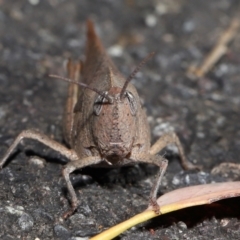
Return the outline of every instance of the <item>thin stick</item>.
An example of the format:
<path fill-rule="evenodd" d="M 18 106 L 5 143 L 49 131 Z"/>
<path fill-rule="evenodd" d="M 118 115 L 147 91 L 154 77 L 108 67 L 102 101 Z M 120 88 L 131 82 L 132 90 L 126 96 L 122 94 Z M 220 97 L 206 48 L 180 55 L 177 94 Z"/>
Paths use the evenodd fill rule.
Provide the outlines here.
<path fill-rule="evenodd" d="M 203 62 L 201 66 L 197 68 L 193 66 L 189 66 L 188 72 L 189 74 L 193 74 L 199 78 L 201 78 L 205 76 L 213 67 L 219 60 L 227 51 L 228 50 L 228 46 L 227 46 L 233 39 L 236 35 L 238 31 L 238 29 L 240 25 L 239 17 L 235 17 L 231 22 L 230 26 L 229 27 L 220 37 L 217 43 L 213 49 L 206 57 Z"/>

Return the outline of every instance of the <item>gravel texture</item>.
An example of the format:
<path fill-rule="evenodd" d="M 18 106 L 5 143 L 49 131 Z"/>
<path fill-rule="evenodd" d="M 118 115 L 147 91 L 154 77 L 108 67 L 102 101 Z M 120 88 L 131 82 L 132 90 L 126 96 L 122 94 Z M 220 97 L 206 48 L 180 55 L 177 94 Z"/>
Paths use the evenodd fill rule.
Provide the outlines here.
<path fill-rule="evenodd" d="M 119 69 L 127 77 L 138 63 L 150 52 L 155 51 L 155 56 L 145 66 L 133 81 L 138 90 L 147 110 L 152 131 L 153 142 L 166 131 L 175 130 L 179 135 L 190 160 L 203 166 L 203 172 L 187 172 L 182 170 L 179 164 L 176 149 L 171 146 L 162 152 L 169 161 L 169 166 L 160 191 L 162 193 L 185 186 L 217 182 L 240 180 L 239 156 L 240 152 L 240 67 L 240 33 L 236 36 L 227 53 L 204 79 L 192 79 L 185 75 L 190 64 L 199 64 L 214 45 L 223 31 L 229 26 L 231 19 L 239 8 L 237 0 L 213 0 L 205 1 L 195 0 L 189 1 L 183 0 L 141 1 L 127 0 L 123 1 L 51 0 L 0 0 L 0 157 L 4 154 L 13 139 L 24 129 L 35 128 L 61 142 L 63 141 L 61 123 L 64 102 L 66 97 L 67 84 L 46 77 L 50 73 L 64 75 L 64 60 L 70 57 L 76 59 L 84 57 L 85 35 L 85 23 L 87 18 L 92 18 L 103 43 Z M 66 161 L 47 147 L 33 141 L 25 140 L 19 147 L 20 151 L 13 155 L 0 173 L 0 239 L 5 240 L 17 239 L 32 240 L 64 239 L 69 240 L 86 239 L 138 213 L 146 208 L 151 187 L 157 170 L 155 166 L 142 165 L 120 169 L 105 170 L 86 168 L 71 175 L 80 203 L 76 213 L 66 221 L 60 221 L 59 217 L 70 205 L 65 183 L 61 175 L 61 170 Z M 218 202 L 209 206 L 190 208 L 159 217 L 131 229 L 117 238 L 123 240 L 136 239 L 140 240 L 151 239 L 173 240 L 177 239 L 212 240 L 240 239 L 240 215 L 239 198 Z"/>

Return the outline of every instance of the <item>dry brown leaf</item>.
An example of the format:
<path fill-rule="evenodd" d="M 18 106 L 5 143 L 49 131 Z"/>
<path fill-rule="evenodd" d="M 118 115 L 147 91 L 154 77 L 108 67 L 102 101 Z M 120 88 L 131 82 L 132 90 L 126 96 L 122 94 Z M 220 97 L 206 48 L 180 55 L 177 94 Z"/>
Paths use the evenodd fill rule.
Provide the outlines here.
<path fill-rule="evenodd" d="M 218 201 L 222 199 L 240 196 L 240 182 L 226 182 L 224 183 L 217 183 L 200 185 L 183 188 L 172 191 L 161 196 L 157 201 L 161 208 L 164 206 L 174 206 L 174 209 L 172 211 L 192 206 L 195 206 L 205 204 L 209 204 L 213 202 Z M 151 208 L 146 209 L 150 210 Z"/>
<path fill-rule="evenodd" d="M 192 206 L 196 206 L 200 205 L 207 204 L 227 198 L 230 198 L 240 196 L 240 182 L 227 182 L 223 183 L 218 183 L 208 184 L 193 186 L 175 190 L 165 194 L 158 199 L 157 201 L 160 206 L 160 210 L 162 214 L 164 214 Z M 131 227 L 155 217 L 159 216 L 150 207 L 148 209 L 124 222 L 121 223 L 111 228 L 90 239 L 93 240 L 107 240 L 112 239 L 117 236 Z"/>

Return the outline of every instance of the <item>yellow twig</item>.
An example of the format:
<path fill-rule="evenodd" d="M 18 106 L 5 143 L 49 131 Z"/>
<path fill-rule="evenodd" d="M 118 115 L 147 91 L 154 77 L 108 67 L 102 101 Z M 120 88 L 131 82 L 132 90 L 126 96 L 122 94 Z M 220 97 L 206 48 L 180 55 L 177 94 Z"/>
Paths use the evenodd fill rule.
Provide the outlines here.
<path fill-rule="evenodd" d="M 205 204 L 209 204 L 216 201 L 227 198 L 240 196 L 240 190 L 239 186 L 240 182 L 225 182 L 227 183 L 222 183 L 208 184 L 188 187 L 180 189 L 175 190 L 164 195 L 160 197 L 157 201 L 160 206 L 161 206 L 160 210 L 162 215 L 171 212 L 185 208 L 195 206 L 197 206 Z M 157 214 L 150 208 L 143 212 L 115 226 L 105 231 L 90 239 L 91 240 L 109 240 L 114 238 L 123 232 L 132 227 L 138 224 L 146 221 L 152 218 L 159 216 L 159 214 Z"/>

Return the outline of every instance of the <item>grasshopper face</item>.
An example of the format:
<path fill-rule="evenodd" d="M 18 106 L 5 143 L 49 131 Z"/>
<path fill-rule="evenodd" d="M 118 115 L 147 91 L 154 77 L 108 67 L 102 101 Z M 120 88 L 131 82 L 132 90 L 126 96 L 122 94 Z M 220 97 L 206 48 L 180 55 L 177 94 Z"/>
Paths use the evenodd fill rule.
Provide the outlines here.
<path fill-rule="evenodd" d="M 130 156 L 132 147 L 136 138 L 137 122 L 136 118 L 138 109 L 136 98 L 131 92 L 127 91 L 126 90 L 122 97 L 120 96 L 122 89 L 117 87 L 113 87 L 107 92 L 105 92 L 112 100 L 111 104 L 107 99 L 102 96 L 98 96 L 95 101 L 94 106 L 94 118 L 93 129 L 96 129 L 93 133 L 94 137 L 96 140 L 95 144 L 97 145 L 103 158 L 106 158 L 109 162 L 116 160 L 118 161 L 122 159 Z"/>

